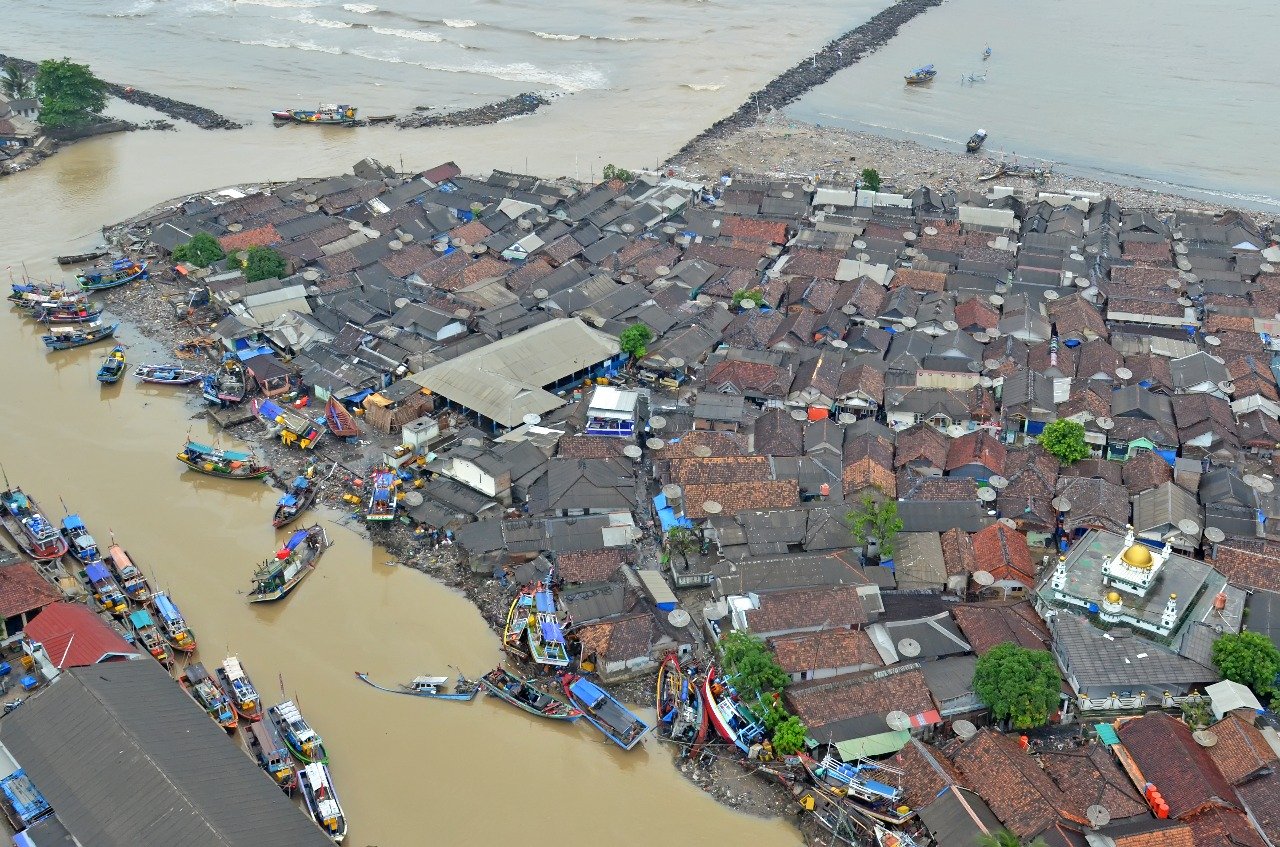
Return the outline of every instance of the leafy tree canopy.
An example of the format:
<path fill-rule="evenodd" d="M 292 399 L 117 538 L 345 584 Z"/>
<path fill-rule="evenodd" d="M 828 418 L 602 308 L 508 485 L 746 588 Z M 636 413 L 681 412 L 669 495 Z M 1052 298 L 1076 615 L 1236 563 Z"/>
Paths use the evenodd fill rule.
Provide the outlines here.
<path fill-rule="evenodd" d="M 261 246 L 253 246 L 247 251 L 248 255 L 243 265 L 244 274 L 247 281 L 254 282 L 272 278 L 281 278 L 287 270 L 287 265 L 283 257 L 270 248 Z"/>
<path fill-rule="evenodd" d="M 20 99 L 33 97 L 35 93 L 34 81 L 20 68 L 16 62 L 9 60 L 0 71 L 0 92 L 10 99 Z"/>
<path fill-rule="evenodd" d="M 1280 674 L 1280 652 L 1267 636 L 1257 632 L 1243 631 L 1238 634 L 1225 634 L 1216 639 L 1212 646 L 1212 660 L 1225 678 L 1251 688 L 1264 703 L 1270 697 L 1280 696 L 1277 686 L 1277 678 Z"/>
<path fill-rule="evenodd" d="M 77 127 L 95 123 L 106 104 L 106 84 L 94 76 L 87 65 L 77 64 L 65 58 L 61 60 L 45 60 L 39 64 L 36 79 L 36 91 L 41 103 L 39 122 L 45 127 Z"/>
<path fill-rule="evenodd" d="M 224 258 L 225 254 L 217 240 L 207 233 L 197 233 L 188 243 L 178 246 L 173 253 L 174 260 L 180 262 L 186 262 L 197 267 L 205 268 Z"/>
<path fill-rule="evenodd" d="M 647 345 L 653 338 L 653 331 L 645 324 L 641 322 L 627 327 L 621 333 L 619 339 L 620 349 L 634 359 L 642 358 L 647 352 Z"/>
<path fill-rule="evenodd" d="M 735 688 L 749 700 L 752 694 L 758 693 L 763 699 L 783 690 L 790 680 L 761 639 L 750 633 L 742 631 L 733 631 L 722 638 L 719 645 L 724 666 L 733 679 Z"/>
<path fill-rule="evenodd" d="M 1064 419 L 1060 419 L 1047 424 L 1038 440 L 1042 447 L 1057 458 L 1064 465 L 1069 465 L 1088 457 L 1090 451 L 1084 439 L 1085 431 L 1083 425 L 1075 421 Z"/>
<path fill-rule="evenodd" d="M 852 534 L 860 546 L 866 546 L 871 539 L 876 539 L 881 558 L 892 558 L 895 548 L 895 536 L 903 527 L 903 522 L 899 516 L 895 500 L 888 500 L 879 503 L 869 494 L 865 494 L 859 507 L 847 513 L 846 520 Z"/>
<path fill-rule="evenodd" d="M 635 179 L 635 175 L 631 172 L 623 168 L 617 167 L 611 163 L 605 165 L 602 172 L 602 179 L 607 182 L 613 179 L 617 179 L 625 183 L 630 183 Z"/>
<path fill-rule="evenodd" d="M 1010 720 L 1016 729 L 1028 729 L 1044 725 L 1059 703 L 1060 677 L 1052 655 L 1046 651 L 1026 649 L 1007 642 L 998 645 L 978 659 L 974 676 L 974 689 L 979 697 L 991 710 L 992 716 L 1001 721 Z"/>
<path fill-rule="evenodd" d="M 1033 840 L 1025 843 L 1019 839 L 1017 835 L 1008 830 L 1000 830 L 993 834 L 979 835 L 976 842 L 977 847 L 1048 847 L 1047 843 L 1041 838 L 1037 837 Z"/>
<path fill-rule="evenodd" d="M 773 729 L 772 742 L 775 752 L 782 755 L 792 755 L 799 752 L 805 748 L 807 736 L 807 726 L 795 715 L 790 715 Z"/>
<path fill-rule="evenodd" d="M 744 301 L 751 300 L 758 308 L 764 301 L 764 294 L 762 290 L 758 288 L 753 288 L 749 289 L 743 289 L 734 293 L 732 297 L 732 305 L 735 309 L 741 307 Z"/>
<path fill-rule="evenodd" d="M 680 556 L 687 567 L 688 564 L 688 555 L 701 549 L 698 540 L 689 529 L 681 526 L 674 526 L 666 532 L 666 544 L 669 552 Z"/>
<path fill-rule="evenodd" d="M 861 171 L 861 183 L 864 188 L 871 191 L 878 191 L 881 186 L 881 178 L 877 170 L 872 168 L 867 168 Z"/>

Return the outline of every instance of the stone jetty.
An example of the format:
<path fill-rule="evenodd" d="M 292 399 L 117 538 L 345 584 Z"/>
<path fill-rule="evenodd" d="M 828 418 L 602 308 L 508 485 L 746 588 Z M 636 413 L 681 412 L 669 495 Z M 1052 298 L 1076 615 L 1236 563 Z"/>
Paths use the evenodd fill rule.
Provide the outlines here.
<path fill-rule="evenodd" d="M 441 113 L 426 111 L 418 111 L 397 121 L 396 125 L 401 128 L 449 127 L 474 126 L 492 124 L 510 118 L 531 114 L 551 101 L 549 97 L 539 93 L 523 93 L 497 102 L 476 107 Z"/>

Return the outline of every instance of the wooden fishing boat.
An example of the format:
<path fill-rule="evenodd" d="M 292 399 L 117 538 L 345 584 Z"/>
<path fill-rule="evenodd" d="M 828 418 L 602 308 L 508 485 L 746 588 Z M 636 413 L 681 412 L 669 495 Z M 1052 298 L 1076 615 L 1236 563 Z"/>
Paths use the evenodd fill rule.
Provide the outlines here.
<path fill-rule="evenodd" d="M 975 153 L 979 151 L 988 136 L 985 130 L 980 129 L 966 142 L 966 152 L 971 153 Z"/>
<path fill-rule="evenodd" d="M 161 631 L 171 646 L 184 653 L 194 653 L 197 648 L 197 642 L 193 633 L 183 618 L 180 611 L 164 591 L 152 593 L 151 604 L 158 618 Z"/>
<path fill-rule="evenodd" d="M 42 335 L 42 341 L 50 350 L 65 350 L 88 345 L 111 338 L 119 327 L 118 323 L 106 325 L 99 320 L 85 324 L 77 325 L 63 325 L 51 326 L 48 334 Z"/>
<path fill-rule="evenodd" d="M 325 421 L 329 431 L 339 438 L 350 438 L 359 436 L 360 432 L 354 415 L 344 406 L 330 395 L 325 408 Z"/>
<path fill-rule="evenodd" d="M 556 597 L 550 585 L 550 574 L 547 579 L 539 585 L 534 594 L 533 616 L 529 621 L 525 629 L 525 633 L 531 658 L 538 664 L 554 667 L 567 667 L 570 661 L 562 622 L 558 611 Z"/>
<path fill-rule="evenodd" d="M 228 451 L 194 442 L 188 441 L 176 458 L 192 469 L 204 474 L 227 479 L 260 479 L 271 472 L 270 466 L 258 464 L 248 452 Z"/>
<path fill-rule="evenodd" d="M 97 372 L 97 379 L 100 383 L 112 384 L 118 381 L 123 374 L 126 367 L 126 356 L 124 347 L 117 344 L 104 359 Z"/>
<path fill-rule="evenodd" d="M 396 688 L 386 687 L 373 682 L 365 672 L 355 672 L 356 677 L 372 687 L 385 692 L 420 697 L 460 701 L 469 701 L 475 698 L 479 689 L 478 684 L 459 674 L 453 686 L 453 691 L 446 690 L 451 680 L 446 676 L 431 677 L 418 675 L 407 684 L 401 684 Z"/>
<path fill-rule="evenodd" d="M 140 569 L 134 564 L 126 551 L 113 541 L 108 550 L 106 561 L 111 567 L 117 578 L 126 597 L 132 602 L 139 605 L 146 603 L 151 598 L 152 592 L 148 582 Z"/>
<path fill-rule="evenodd" d="M 739 748 L 744 753 L 749 753 L 751 746 L 764 740 L 765 728 L 741 703 L 736 693 L 727 681 L 717 677 L 717 670 L 713 665 L 703 680 L 701 694 L 706 707 L 710 722 L 720 737 Z"/>
<path fill-rule="evenodd" d="M 53 561 L 67 554 L 69 548 L 66 540 L 54 525 L 45 518 L 37 503 L 18 487 L 14 486 L 0 493 L 0 522 L 25 553 L 39 562 Z"/>
<path fill-rule="evenodd" d="M 172 662 L 173 654 L 168 644 L 156 625 L 149 611 L 145 609 L 139 609 L 129 614 L 129 622 L 136 634 L 137 643 L 141 644 L 157 661 L 166 666 Z"/>
<path fill-rule="evenodd" d="M 102 558 L 95 539 L 89 534 L 86 526 L 78 514 L 67 514 L 61 522 L 60 530 L 68 545 L 69 552 L 77 561 L 86 566 L 101 561 Z"/>
<path fill-rule="evenodd" d="M 313 448 L 323 435 L 325 431 L 303 415 L 292 409 L 280 405 L 269 399 L 254 400 L 253 408 L 255 413 L 267 426 L 269 431 L 279 436 L 283 445 L 304 450 Z"/>
<path fill-rule="evenodd" d="M 908 85 L 918 85 L 930 82 L 936 77 L 937 72 L 933 65 L 929 64 L 912 70 L 909 74 L 905 75 L 904 79 Z"/>
<path fill-rule="evenodd" d="M 843 762 L 829 755 L 820 763 L 803 754 L 798 757 L 813 782 L 852 804 L 859 812 L 887 823 L 901 825 L 914 815 L 915 811 L 904 804 L 904 793 L 902 787 L 903 772 L 884 763 L 861 759 L 851 762 Z"/>
<path fill-rule="evenodd" d="M 225 359 L 217 372 L 202 377 L 202 394 L 206 402 L 225 406 L 237 404 L 245 399 L 248 387 L 245 370 L 241 361 L 233 356 Z"/>
<path fill-rule="evenodd" d="M 319 484 L 311 478 L 314 469 L 309 467 L 305 473 L 294 478 L 278 501 L 272 520 L 273 527 L 280 528 L 292 522 L 313 505 L 318 496 Z"/>
<path fill-rule="evenodd" d="M 234 730 L 238 724 L 238 717 L 226 694 L 209 675 L 201 663 L 196 662 L 185 669 L 179 680 L 181 686 L 219 725 L 228 730 Z"/>
<path fill-rule="evenodd" d="M 561 677 L 562 687 L 571 703 L 582 711 L 586 719 L 612 741 L 625 750 L 633 749 L 651 728 L 604 689 L 587 679 L 565 672 Z"/>
<path fill-rule="evenodd" d="M 287 793 L 291 793 L 297 786 L 297 779 L 291 755 L 274 724 L 269 721 L 259 721 L 245 725 L 248 750 L 260 767 Z"/>
<path fill-rule="evenodd" d="M 267 709 L 267 718 L 275 726 L 286 745 L 295 759 L 304 764 L 317 763 L 327 763 L 328 759 L 321 737 L 308 725 L 293 701 L 285 701 Z"/>
<path fill-rule="evenodd" d="M 67 255 L 55 257 L 58 265 L 70 265 L 81 264 L 99 259 L 108 255 L 107 249 L 98 249 L 78 254 Z"/>
<path fill-rule="evenodd" d="M 143 278 L 147 275 L 147 262 L 138 263 L 130 259 L 117 259 L 108 266 L 98 266 L 86 269 L 77 275 L 77 280 L 82 291 L 94 291 L 118 287 L 136 279 Z"/>
<path fill-rule="evenodd" d="M 917 847 L 917 842 L 907 833 L 899 831 L 892 831 L 877 823 L 873 827 L 878 847 Z"/>
<path fill-rule="evenodd" d="M 82 292 L 71 290 L 60 284 L 28 282 L 11 284 L 11 292 L 6 299 L 13 305 L 25 311 L 32 312 L 38 307 L 53 304 L 68 298 L 81 298 L 85 296 Z"/>
<path fill-rule="evenodd" d="M 260 721 L 263 713 L 259 694 L 245 673 L 238 657 L 229 656 L 214 670 L 222 689 L 226 693 L 232 708 L 240 718 L 252 722 Z"/>
<path fill-rule="evenodd" d="M 355 106 L 345 105 L 325 104 L 314 110 L 285 109 L 272 111 L 272 117 L 275 121 L 319 125 L 352 125 L 356 120 L 358 110 Z"/>
<path fill-rule="evenodd" d="M 297 769 L 297 778 L 298 786 L 308 813 L 335 843 L 341 843 L 347 834 L 347 824 L 327 766 L 323 763 L 311 763 Z"/>
<path fill-rule="evenodd" d="M 386 522 L 394 519 L 398 503 L 397 491 L 399 480 L 395 472 L 385 467 L 372 470 L 370 477 L 370 493 L 365 516 L 367 522 Z"/>
<path fill-rule="evenodd" d="M 801 807 L 825 830 L 833 836 L 833 843 L 845 844 L 851 847 L 863 847 L 866 838 L 870 833 L 869 827 L 859 819 L 836 798 L 819 788 L 801 783 L 791 785 L 792 794 Z"/>
<path fill-rule="evenodd" d="M 285 597 L 313 571 L 321 555 L 331 544 L 323 527 L 317 524 L 305 529 L 296 530 L 273 558 L 263 563 L 256 571 L 253 578 L 253 588 L 248 597 L 250 603 L 277 601 Z"/>
<path fill-rule="evenodd" d="M 535 583 L 521 589 L 513 600 L 508 613 L 503 636 L 503 648 L 515 656 L 523 659 L 529 656 L 524 636 L 530 620 L 533 616 Z"/>
<path fill-rule="evenodd" d="M 114 615 L 123 616 L 128 612 L 129 606 L 123 591 L 106 565 L 99 561 L 86 566 L 84 572 L 85 578 L 95 602 L 104 610 Z"/>
<path fill-rule="evenodd" d="M 498 667 L 481 677 L 479 682 L 490 695 L 497 697 L 528 713 L 539 717 L 564 721 L 574 721 L 583 715 L 581 711 L 566 704 L 536 687 L 528 680 L 511 673 L 502 667 Z"/>
<path fill-rule="evenodd" d="M 182 368 L 176 365 L 164 364 L 160 365 L 142 365 L 135 369 L 134 376 L 142 382 L 153 384 L 181 386 L 189 385 L 199 381 L 203 378 L 204 374 L 199 371 Z"/>
<path fill-rule="evenodd" d="M 656 687 L 657 724 L 659 733 L 680 745 L 681 757 L 696 757 L 705 743 L 709 726 L 709 715 L 699 691 L 696 675 L 683 669 L 675 653 L 668 653 L 660 664 Z"/>
<path fill-rule="evenodd" d="M 52 324 L 57 323 L 70 324 L 94 322 L 100 318 L 104 311 L 101 306 L 94 306 L 85 299 L 64 298 L 59 300 L 52 300 L 38 303 L 33 307 L 32 316 L 38 321 Z"/>

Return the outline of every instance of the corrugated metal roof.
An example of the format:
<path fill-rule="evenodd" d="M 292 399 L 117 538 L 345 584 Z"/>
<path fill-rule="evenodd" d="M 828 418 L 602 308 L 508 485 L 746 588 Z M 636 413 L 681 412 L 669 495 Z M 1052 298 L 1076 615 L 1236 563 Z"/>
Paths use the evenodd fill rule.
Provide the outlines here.
<path fill-rule="evenodd" d="M 173 681 L 152 661 L 131 661 L 71 670 L 0 722 L 0 741 L 26 770 L 68 831 L 82 844 L 105 847 L 323 847 L 332 843 Z"/>

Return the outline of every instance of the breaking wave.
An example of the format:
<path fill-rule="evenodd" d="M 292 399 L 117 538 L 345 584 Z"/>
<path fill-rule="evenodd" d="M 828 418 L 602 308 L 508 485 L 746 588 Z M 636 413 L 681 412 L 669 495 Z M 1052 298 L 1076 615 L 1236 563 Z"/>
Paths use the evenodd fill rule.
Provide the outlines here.
<path fill-rule="evenodd" d="M 396 54 L 383 51 L 354 48 L 348 54 L 375 61 L 409 65 L 436 72 L 482 75 L 507 81 L 547 85 L 568 92 L 607 88 L 608 82 L 604 74 L 595 68 L 587 65 L 576 65 L 558 70 L 550 70 L 525 62 L 502 64 L 491 62 L 479 62 L 467 64 L 409 61 Z"/>
<path fill-rule="evenodd" d="M 690 89 L 694 91 L 718 91 L 724 86 L 720 84 L 712 84 L 706 83 L 702 84 L 696 83 L 681 83 L 682 87 Z"/>
<path fill-rule="evenodd" d="M 456 28 L 468 28 L 477 26 L 477 21 L 466 19 L 450 19 L 446 18 L 442 21 L 447 27 Z"/>
<path fill-rule="evenodd" d="M 317 44 L 313 41 L 292 39 L 283 40 L 279 39 L 262 39 L 260 40 L 242 40 L 237 43 L 249 46 L 261 46 L 279 49 L 294 49 L 312 52 L 321 52 L 336 55 L 344 52 L 338 47 Z"/>
<path fill-rule="evenodd" d="M 403 29 L 382 27 L 370 27 L 373 32 L 383 35 L 408 39 L 419 41 L 436 43 L 444 40 L 442 36 L 428 31 Z"/>
<path fill-rule="evenodd" d="M 107 17 L 119 18 L 144 17 L 155 5 L 155 0 L 140 0 L 129 7 L 120 11 L 109 13 Z"/>
<path fill-rule="evenodd" d="M 358 3 L 347 3 L 342 6 L 343 10 L 358 14 L 367 14 L 378 10 L 377 5 Z"/>
<path fill-rule="evenodd" d="M 340 21 L 313 17 L 310 13 L 304 11 L 295 19 L 302 23 L 318 26 L 325 28 L 343 29 L 353 27 L 351 23 Z"/>
<path fill-rule="evenodd" d="M 254 5 L 275 8 L 312 8 L 323 5 L 324 0 L 235 0 L 235 3 L 242 5 Z"/>

